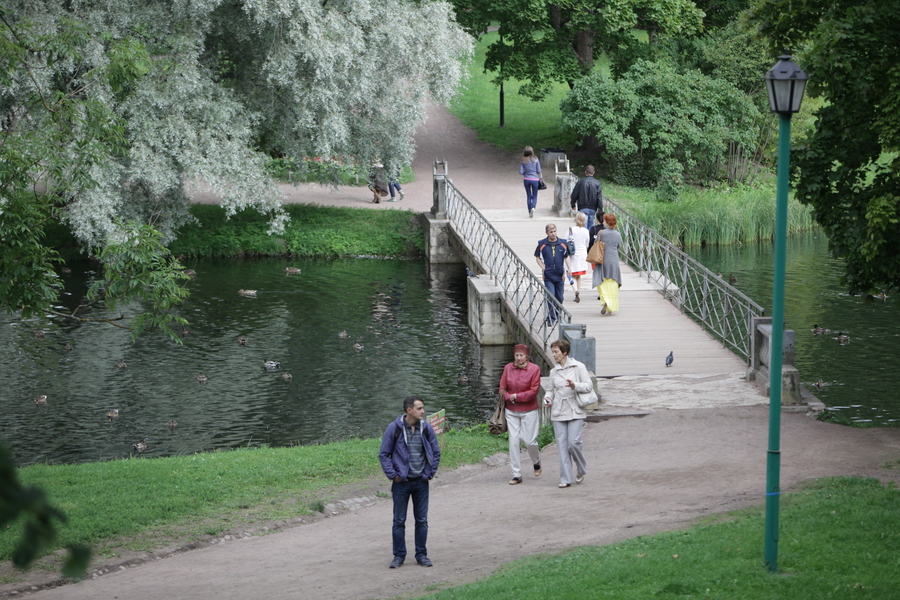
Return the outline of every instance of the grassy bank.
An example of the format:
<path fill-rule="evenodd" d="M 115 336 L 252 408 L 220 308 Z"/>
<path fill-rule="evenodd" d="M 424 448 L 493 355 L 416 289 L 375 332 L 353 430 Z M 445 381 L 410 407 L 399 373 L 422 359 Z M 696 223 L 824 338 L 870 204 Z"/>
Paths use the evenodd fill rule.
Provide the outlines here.
<path fill-rule="evenodd" d="M 711 519 L 690 529 L 644 537 L 609 546 L 581 548 L 558 555 L 531 557 L 514 562 L 485 580 L 447 590 L 428 597 L 444 600 L 530 600 L 581 598 L 627 600 L 645 600 L 649 598 L 694 598 L 759 600 L 776 598 L 808 600 L 859 598 L 894 600 L 900 583 L 900 534 L 896 526 L 896 516 L 900 510 L 900 490 L 871 479 L 838 478 L 822 480 L 782 497 L 778 566 L 780 575 L 771 575 L 763 567 L 764 510 L 762 506 Z"/>
<path fill-rule="evenodd" d="M 377 456 L 381 439 L 368 439 L 289 448 L 261 448 L 152 459 L 143 458 L 73 465 L 35 465 L 17 470 L 22 483 L 42 486 L 53 504 L 68 516 L 68 523 L 60 526 L 57 549 L 71 543 L 88 544 L 101 556 L 109 545 L 127 540 L 129 550 L 143 550 L 167 543 L 173 538 L 198 539 L 234 529 L 253 527 L 254 523 L 289 519 L 321 511 L 324 504 L 332 500 L 334 488 L 375 478 L 382 494 L 389 493 L 389 482 L 383 477 Z M 506 440 L 488 434 L 485 426 L 446 433 L 441 469 L 449 469 L 479 461 L 506 448 Z M 0 532 L 0 560 L 8 562 L 23 525 L 18 521 L 11 529 Z"/>
<path fill-rule="evenodd" d="M 262 256 L 286 256 L 331 258 L 363 255 L 405 258 L 424 255 L 424 238 L 418 213 L 407 210 L 379 210 L 295 204 L 285 205 L 284 209 L 291 217 L 282 236 L 268 235 L 268 217 L 252 209 L 242 211 L 228 219 L 223 209 L 217 205 L 196 204 L 190 207 L 190 212 L 199 222 L 181 227 L 169 247 L 173 254 L 187 257 L 208 258 Z M 66 225 L 55 222 L 48 224 L 46 236 L 65 260 L 83 259 L 77 241 Z"/>
<path fill-rule="evenodd" d="M 487 46 L 497 40 L 498 34 L 494 32 L 484 35 L 476 46 L 474 58 L 469 67 L 469 77 L 450 107 L 450 112 L 456 116 L 466 125 L 476 131 L 479 139 L 518 154 L 527 144 L 538 150 L 542 147 L 560 147 L 571 149 L 574 145 L 574 137 L 561 129 L 559 104 L 568 92 L 568 86 L 562 83 L 554 85 L 553 90 L 542 102 L 534 102 L 518 94 L 520 84 L 516 81 L 507 81 L 504 85 L 505 109 L 505 127 L 499 128 L 499 86 L 491 82 L 497 73 L 483 73 L 483 66 Z"/>
<path fill-rule="evenodd" d="M 271 256 L 284 255 L 310 257 L 334 257 L 364 255 L 403 257 L 420 256 L 424 251 L 424 240 L 418 214 L 404 210 L 373 210 L 358 208 L 326 207 L 314 205 L 291 204 L 283 207 L 291 218 L 282 236 L 267 235 L 268 218 L 254 210 L 245 210 L 227 220 L 222 207 L 214 205 L 193 205 L 190 210 L 200 223 L 186 225 L 179 230 L 178 237 L 169 247 L 174 254 L 197 257 Z"/>

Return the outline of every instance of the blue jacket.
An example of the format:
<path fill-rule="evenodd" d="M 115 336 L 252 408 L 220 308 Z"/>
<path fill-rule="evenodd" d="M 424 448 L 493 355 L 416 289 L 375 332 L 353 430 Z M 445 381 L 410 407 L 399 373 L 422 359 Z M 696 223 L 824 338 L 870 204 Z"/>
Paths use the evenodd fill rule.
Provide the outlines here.
<path fill-rule="evenodd" d="M 562 281 L 565 271 L 565 258 L 569 255 L 568 248 L 563 240 L 557 238 L 556 242 L 550 242 L 546 237 L 538 242 L 538 245 L 534 253 L 534 257 L 540 257 L 544 265 L 544 271 L 543 276 L 545 280 L 556 281 Z"/>
<path fill-rule="evenodd" d="M 409 470 L 409 448 L 406 441 L 403 428 L 405 414 L 400 416 L 388 426 L 384 434 L 379 454 L 379 458 L 383 471 L 388 479 L 393 480 L 399 475 L 402 480 L 406 480 Z M 426 460 L 421 477 L 427 479 L 432 479 L 438 468 L 440 459 L 440 449 L 434 431 L 428 421 L 424 420 L 420 423 L 422 427 L 423 445 Z"/>

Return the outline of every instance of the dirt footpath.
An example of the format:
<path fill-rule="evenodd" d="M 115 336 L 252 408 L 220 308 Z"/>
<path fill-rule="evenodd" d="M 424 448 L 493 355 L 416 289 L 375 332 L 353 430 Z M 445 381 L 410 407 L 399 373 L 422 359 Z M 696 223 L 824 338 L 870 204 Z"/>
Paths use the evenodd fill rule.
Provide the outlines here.
<path fill-rule="evenodd" d="M 440 473 L 431 490 L 428 549 L 435 566 L 422 569 L 411 559 L 400 569 L 391 570 L 391 500 L 383 499 L 355 511 L 265 536 L 230 541 L 118 571 L 82 583 L 36 592 L 34 599 L 87 599 L 107 598 L 243 600 L 247 598 L 370 599 L 423 594 L 433 584 L 459 584 L 487 576 L 500 565 L 520 557 L 589 544 L 607 544 L 640 535 L 688 526 L 695 517 L 764 502 L 768 409 L 762 406 L 706 409 L 660 410 L 642 418 L 624 417 L 586 425 L 584 437 L 589 473 L 582 484 L 559 490 L 557 456 L 553 445 L 542 453 L 544 472 L 539 479 L 526 475 L 523 485 L 508 486 L 508 465 L 477 465 Z M 900 481 L 898 470 L 882 466 L 900 459 L 900 429 L 854 429 L 823 423 L 803 414 L 783 414 L 781 482 L 784 490 L 805 479 L 837 475 L 870 476 Z M 412 545 L 412 524 L 407 531 L 408 544 Z"/>

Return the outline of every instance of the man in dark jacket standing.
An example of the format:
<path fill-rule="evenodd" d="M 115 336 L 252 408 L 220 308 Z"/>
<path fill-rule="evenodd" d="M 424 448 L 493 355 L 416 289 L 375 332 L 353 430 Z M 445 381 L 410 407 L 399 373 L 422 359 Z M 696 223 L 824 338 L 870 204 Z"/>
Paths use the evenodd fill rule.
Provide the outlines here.
<path fill-rule="evenodd" d="M 429 482 L 437 471 L 440 460 L 440 449 L 432 426 L 424 419 L 425 411 L 423 400 L 415 395 L 404 399 L 404 414 L 400 416 L 387 427 L 380 448 L 379 458 L 385 475 L 392 481 L 393 513 L 392 533 L 394 557 L 389 568 L 397 568 L 403 565 L 407 552 L 405 538 L 405 525 L 410 497 L 412 498 L 415 527 L 415 556 L 419 565 L 429 567 L 433 564 L 427 555 L 426 545 L 428 529 L 427 519 L 429 496 Z"/>
<path fill-rule="evenodd" d="M 594 178 L 595 170 L 594 166 L 588 165 L 585 170 L 585 177 L 579 180 L 575 185 L 571 194 L 571 207 L 586 214 L 587 220 L 585 227 L 589 229 L 594 225 L 595 215 L 598 222 L 602 222 L 603 209 L 602 200 L 602 187 L 600 182 Z"/>

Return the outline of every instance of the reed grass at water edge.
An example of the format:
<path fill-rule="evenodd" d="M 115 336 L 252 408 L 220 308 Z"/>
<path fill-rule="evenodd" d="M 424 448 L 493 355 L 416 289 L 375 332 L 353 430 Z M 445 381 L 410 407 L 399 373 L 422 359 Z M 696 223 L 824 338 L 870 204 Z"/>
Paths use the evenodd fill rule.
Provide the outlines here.
<path fill-rule="evenodd" d="M 724 187 L 705 190 L 690 189 L 685 191 L 677 202 L 657 202 L 653 190 L 614 185 L 604 185 L 604 193 L 665 238 L 681 246 L 725 245 L 773 239 L 775 226 L 775 189 L 769 186 L 732 188 Z M 816 226 L 810 209 L 791 198 L 788 205 L 788 233 L 792 233 L 812 229 Z"/>

